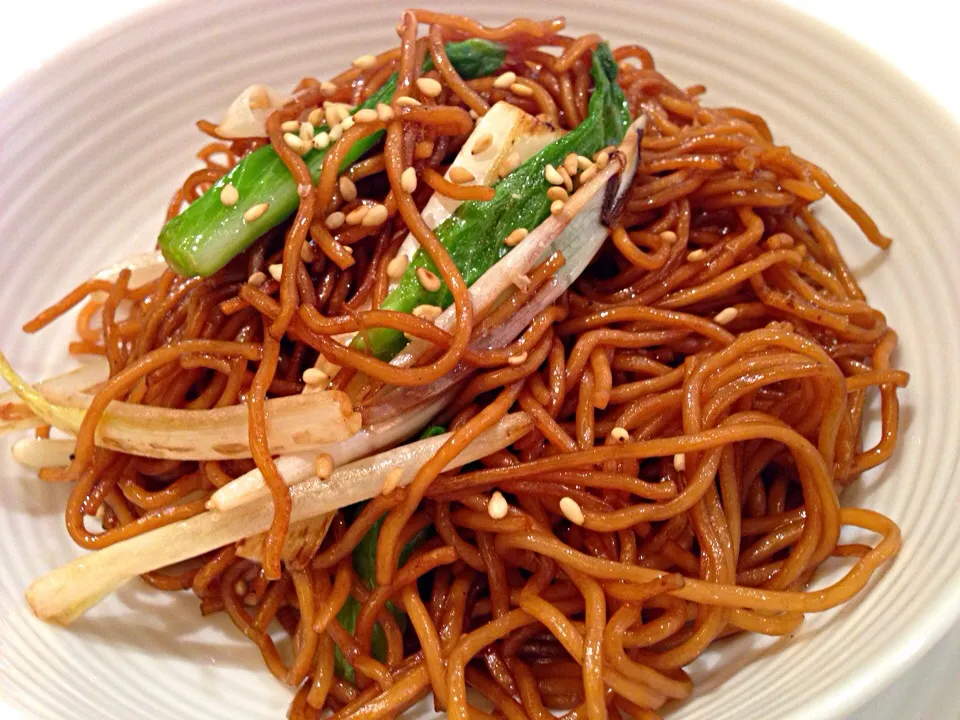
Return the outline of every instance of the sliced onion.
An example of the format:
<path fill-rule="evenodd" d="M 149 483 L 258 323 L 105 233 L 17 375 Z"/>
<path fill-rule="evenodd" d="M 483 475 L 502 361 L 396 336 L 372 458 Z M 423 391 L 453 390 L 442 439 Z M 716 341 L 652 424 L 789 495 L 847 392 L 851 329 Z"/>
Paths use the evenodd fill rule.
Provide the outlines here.
<path fill-rule="evenodd" d="M 227 110 L 222 121 L 216 128 L 218 135 L 225 138 L 267 137 L 266 118 L 271 111 L 282 106 L 288 98 L 271 87 L 263 84 L 255 84 L 246 88 L 231 104 Z"/>
<path fill-rule="evenodd" d="M 314 464 L 317 456 L 321 453 L 330 454 L 336 467 L 347 464 L 409 438 L 425 426 L 450 400 L 450 396 L 444 396 L 410 410 L 402 416 L 383 423 L 364 427 L 355 434 L 343 441 L 327 445 L 310 454 L 293 457 L 278 458 L 277 463 L 285 483 L 291 486 L 315 477 Z M 207 503 L 208 509 L 223 511 L 251 502 L 264 501 L 270 496 L 261 472 L 253 470 L 225 485 L 212 494 Z"/>
<path fill-rule="evenodd" d="M 49 392 L 66 393 L 81 393 L 89 390 L 106 381 L 109 376 L 109 365 L 106 358 L 94 357 L 91 361 L 73 370 L 43 381 L 33 386 L 42 395 Z M 0 434 L 22 429 L 31 428 L 43 423 L 30 406 L 23 402 L 16 391 L 12 390 L 0 394 Z"/>
<path fill-rule="evenodd" d="M 506 163 L 508 157 L 515 152 L 521 164 L 565 133 L 506 101 L 498 101 L 478 120 L 474 129 L 445 173 L 445 177 L 449 180 L 450 169 L 461 168 L 470 172 L 475 177 L 470 185 L 483 186 L 492 186 L 498 181 L 500 168 Z M 421 216 L 428 227 L 434 229 L 453 214 L 462 202 L 435 192 L 431 196 L 421 212 Z M 408 234 L 396 252 L 396 257 L 403 257 L 410 263 L 420 246 L 412 232 Z M 334 336 L 335 340 L 343 344 L 351 342 L 357 332 L 349 332 Z M 475 144 L 485 136 L 490 136 L 489 146 L 477 153 L 473 152 Z M 393 290 L 400 284 L 400 279 L 392 279 L 389 284 L 389 291 Z M 370 305 L 368 301 L 360 309 L 369 309 Z"/>
<path fill-rule="evenodd" d="M 246 406 L 240 405 L 208 410 L 183 410 L 153 407 L 116 401 L 108 405 L 97 429 L 96 445 L 121 452 L 153 458 L 202 461 L 251 457 L 248 440 L 248 414 Z M 337 390 L 270 399 L 266 403 L 268 441 L 271 451 L 284 454 L 302 452 L 347 439 L 360 429 L 361 419 L 345 393 Z M 89 395 L 34 387 L 19 377 L 0 352 L 0 374 L 43 422 L 69 434 L 76 435 L 93 397 Z"/>
<path fill-rule="evenodd" d="M 622 143 L 606 167 L 565 202 L 563 211 L 547 219 L 475 282 L 469 290 L 476 316 L 483 316 L 513 284 L 516 277 L 527 274 L 550 253 L 563 252 L 565 263 L 538 292 L 501 325 L 484 337 L 475 339 L 471 344 L 473 349 L 501 348 L 514 340 L 525 330 L 536 315 L 555 301 L 579 276 L 599 250 L 608 235 L 604 213 L 618 205 L 632 182 L 639 160 L 640 137 L 646 120 L 642 115 L 628 130 Z M 423 403 L 426 399 L 446 392 L 474 370 L 465 364 L 461 364 L 445 376 L 425 387 L 389 387 L 376 396 L 363 411 L 365 423 L 383 422 Z M 402 367 L 413 365 L 432 345 L 425 340 L 413 339 L 391 363 Z M 439 316 L 435 324 L 449 332 L 455 324 L 454 308 L 450 307 Z"/>
<path fill-rule="evenodd" d="M 13 447 L 11 453 L 14 460 L 23 467 L 36 470 L 46 467 L 64 467 L 69 465 L 75 446 L 75 441 L 71 439 L 25 438 L 16 442 Z"/>
<path fill-rule="evenodd" d="M 126 582 L 143 573 L 180 562 L 266 531 L 273 520 L 273 503 L 246 503 L 225 512 L 207 511 L 191 518 L 155 529 L 78 558 L 35 581 L 25 593 L 28 603 L 38 618 L 67 625 Z M 291 488 L 292 509 L 291 522 L 324 515 L 345 506 L 373 497 L 381 491 L 386 473 L 396 468 L 402 471 L 400 486 L 409 484 L 416 472 L 448 438 L 449 434 L 418 441 L 339 468 L 327 480 L 313 479 Z M 530 430 L 532 424 L 526 413 L 513 413 L 480 435 L 446 467 L 451 469 L 476 460 L 511 445 Z"/>
<path fill-rule="evenodd" d="M 281 551 L 282 560 L 286 563 L 297 562 L 304 563 L 309 562 L 321 545 L 332 522 L 335 513 L 331 512 L 324 515 L 308 518 L 291 523 Z M 245 539 L 237 544 L 237 555 L 243 558 L 257 562 L 262 562 L 264 544 L 266 539 L 266 534 L 262 533 Z"/>

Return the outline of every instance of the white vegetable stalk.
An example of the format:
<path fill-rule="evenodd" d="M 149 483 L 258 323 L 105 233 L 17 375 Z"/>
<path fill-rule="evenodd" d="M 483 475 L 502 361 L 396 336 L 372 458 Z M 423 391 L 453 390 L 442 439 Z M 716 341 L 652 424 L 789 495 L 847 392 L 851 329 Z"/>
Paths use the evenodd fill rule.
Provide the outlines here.
<path fill-rule="evenodd" d="M 65 394 L 86 392 L 107 380 L 109 376 L 109 366 L 106 358 L 96 357 L 89 362 L 73 370 L 38 383 L 33 387 L 42 395 L 49 393 Z M 22 429 L 35 427 L 43 422 L 27 404 L 23 402 L 15 390 L 11 390 L 0 394 L 0 434 Z"/>
<path fill-rule="evenodd" d="M 26 592 L 27 602 L 40 619 L 67 625 L 126 582 L 138 575 L 180 562 L 268 530 L 273 519 L 273 503 L 247 503 L 224 512 L 209 512 L 147 532 L 78 558 L 34 582 Z M 376 496 L 381 490 L 387 472 L 401 469 L 400 487 L 410 483 L 418 470 L 451 436 L 447 434 L 405 445 L 335 470 L 327 480 L 313 479 L 291 488 L 293 522 L 315 517 Z M 511 445 L 528 432 L 532 425 L 526 413 L 513 413 L 483 433 L 446 467 L 447 471 L 472 462 Z"/>
<path fill-rule="evenodd" d="M 16 442 L 12 449 L 12 457 L 17 463 L 26 468 L 36 470 L 46 467 L 64 467 L 70 464 L 75 447 L 75 440 L 69 439 L 24 438 Z"/>
<path fill-rule="evenodd" d="M 450 169 L 459 168 L 469 171 L 475 178 L 471 185 L 492 186 L 499 178 L 501 168 L 506 166 L 510 155 L 516 153 L 521 164 L 561 136 L 563 132 L 509 103 L 501 101 L 494 104 L 478 122 L 447 171 L 445 177 L 450 180 Z M 434 229 L 453 214 L 462 202 L 434 192 L 421 213 L 428 227 Z M 410 232 L 397 252 L 410 261 L 419 247 L 416 237 Z M 479 141 L 487 146 L 475 154 L 474 150 Z M 399 284 L 399 280 L 393 280 L 390 290 Z"/>
<path fill-rule="evenodd" d="M 128 283 L 128 288 L 133 289 L 141 287 L 157 279 L 169 268 L 160 251 L 154 250 L 125 259 L 105 268 L 93 275 L 91 279 L 115 282 L 123 270 L 130 270 L 131 274 Z M 106 299 L 106 293 L 101 291 L 92 296 L 102 300 Z"/>
<path fill-rule="evenodd" d="M 319 549 L 333 520 L 335 513 L 331 512 L 321 516 L 313 517 L 291 523 L 281 552 L 281 557 L 285 563 L 297 563 L 302 565 L 310 561 Z M 262 562 L 266 532 L 244 539 L 237 546 L 237 556 L 260 563 Z"/>
<path fill-rule="evenodd" d="M 147 406 L 115 401 L 109 404 L 97 428 L 97 446 L 151 458 L 189 460 L 212 460 L 246 458 L 251 457 L 248 440 L 248 409 L 243 405 L 205 410 L 182 410 Z M 359 431 L 362 421 L 345 393 L 337 390 L 270 399 L 266 403 L 268 441 L 271 451 L 284 454 L 309 451 L 347 438 Z M 90 395 L 46 389 L 42 391 L 24 381 L 12 368 L 0 352 L 0 374 L 42 422 L 76 436 L 92 399 Z"/>
<path fill-rule="evenodd" d="M 255 84 L 244 89 L 228 108 L 221 123 L 216 128 L 218 135 L 225 138 L 267 137 L 266 122 L 267 116 L 273 109 L 282 107 L 288 97 L 269 86 L 262 84 Z"/>
<path fill-rule="evenodd" d="M 417 432 L 445 407 L 450 398 L 446 395 L 411 410 L 402 417 L 360 429 L 357 433 L 342 441 L 326 445 L 308 454 L 278 458 L 277 463 L 285 483 L 290 487 L 315 477 L 314 463 L 318 454 L 325 453 L 332 457 L 335 467 L 346 464 L 401 441 Z M 228 510 L 247 503 L 265 501 L 271 496 L 261 472 L 256 468 L 230 482 L 212 494 L 207 503 L 208 509 L 220 511 Z"/>
<path fill-rule="evenodd" d="M 601 247 L 608 234 L 604 212 L 617 206 L 630 186 L 638 165 L 640 136 L 646 119 L 642 115 L 629 128 L 622 143 L 605 168 L 569 198 L 561 212 L 548 218 L 474 283 L 469 290 L 476 317 L 483 317 L 513 284 L 514 279 L 529 272 L 540 262 L 554 252 L 562 252 L 566 263 L 532 298 L 502 325 L 483 338 L 476 339 L 470 344 L 474 349 L 502 347 L 517 338 L 537 314 L 554 302 L 583 271 Z M 469 367 L 463 364 L 427 387 L 385 389 L 364 412 L 368 422 L 382 422 L 437 394 L 445 392 L 471 371 Z M 414 339 L 393 359 L 392 364 L 403 367 L 413 366 L 432 345 L 425 340 Z M 450 306 L 434 322 L 439 328 L 451 332 L 455 324 L 455 308 Z"/>

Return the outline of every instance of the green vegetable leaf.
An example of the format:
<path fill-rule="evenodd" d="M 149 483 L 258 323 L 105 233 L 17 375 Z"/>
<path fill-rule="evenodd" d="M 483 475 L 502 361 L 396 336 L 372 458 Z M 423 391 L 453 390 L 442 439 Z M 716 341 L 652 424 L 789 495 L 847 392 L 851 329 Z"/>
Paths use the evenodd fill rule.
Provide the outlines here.
<path fill-rule="evenodd" d="M 356 630 L 356 624 L 361 605 L 351 594 L 335 618 L 346 631 L 353 635 Z M 386 637 L 381 626 L 378 622 L 374 627 L 371 638 L 371 650 L 373 657 L 381 662 L 385 661 L 387 649 Z M 334 650 L 335 674 L 350 682 L 355 682 L 355 670 L 336 644 Z"/>
<path fill-rule="evenodd" d="M 495 185 L 495 197 L 489 201 L 469 201 L 462 203 L 452 215 L 433 231 L 448 251 L 462 274 L 467 285 L 471 285 L 510 249 L 502 242 L 512 231 L 520 227 L 532 230 L 548 217 L 551 202 L 546 193 L 550 186 L 543 174 L 546 164 L 559 165 L 570 152 L 588 156 L 606 146 L 619 144 L 630 122 L 628 104 L 617 82 L 617 66 L 608 45 L 603 43 L 593 52 L 592 71 L 594 86 L 586 119 L 572 131 L 550 144 Z M 452 302 L 452 296 L 446 286 L 432 293 L 423 288 L 416 276 L 417 269 L 423 267 L 437 273 L 437 268 L 423 250 L 418 250 L 399 284 L 384 300 L 381 309 L 408 312 L 423 303 L 447 308 Z M 367 333 L 373 355 L 385 360 L 394 357 L 407 342 L 401 332 L 386 328 L 372 328 Z M 356 337 L 354 346 L 363 347 L 363 341 Z"/>
<path fill-rule="evenodd" d="M 445 434 L 447 431 L 447 429 L 441 426 L 435 425 L 429 427 L 422 432 L 418 439 L 422 440 L 428 438 Z"/>
<path fill-rule="evenodd" d="M 267 145 L 247 155 L 229 172 L 180 214 L 166 223 L 159 236 L 158 243 L 168 263 L 177 273 L 187 276 L 210 276 L 246 249 L 259 237 L 288 218 L 296 211 L 299 201 L 295 182 L 286 167 L 271 146 Z M 506 55 L 506 47 L 479 38 L 447 44 L 446 49 L 451 63 L 463 77 L 469 79 L 493 73 L 501 66 Z M 378 132 L 355 143 L 340 168 L 342 172 L 378 143 L 384 133 Z M 379 103 L 389 103 L 398 83 L 394 73 L 382 87 L 355 110 L 374 107 Z M 314 148 L 302 156 L 314 180 L 319 177 L 327 150 Z M 238 190 L 240 200 L 234 206 L 225 206 L 220 200 L 220 192 L 228 182 Z M 246 210 L 261 203 L 268 203 L 268 209 L 256 220 L 247 223 L 242 216 Z M 429 57 L 425 63 L 425 70 L 434 67 Z M 327 126 L 321 126 L 317 132 L 328 130 Z"/>
<path fill-rule="evenodd" d="M 376 521 L 364 536 L 353 552 L 353 565 L 357 573 L 370 589 L 376 588 L 375 573 L 375 564 L 377 541 L 385 515 Z M 352 636 L 355 632 L 357 616 L 362 605 L 351 596 L 349 596 L 337 616 L 337 620 Z M 433 528 L 429 525 L 410 538 L 401 551 L 398 562 L 398 567 L 405 564 L 413 552 L 433 534 Z M 386 638 L 381 626 L 378 622 L 374 627 L 371 639 L 372 656 L 381 661 L 386 657 Z M 335 673 L 347 680 L 354 682 L 355 672 L 339 648 L 335 646 Z M 387 606 L 401 624 L 407 621 L 402 611 L 388 601 Z"/>

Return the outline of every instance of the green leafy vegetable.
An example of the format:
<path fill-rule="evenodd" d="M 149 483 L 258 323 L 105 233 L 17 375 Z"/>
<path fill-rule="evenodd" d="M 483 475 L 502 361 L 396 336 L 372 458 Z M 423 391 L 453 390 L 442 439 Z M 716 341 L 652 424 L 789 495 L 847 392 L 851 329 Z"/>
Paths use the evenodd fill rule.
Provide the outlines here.
<path fill-rule="evenodd" d="M 247 155 L 229 172 L 180 214 L 168 221 L 161 231 L 158 242 L 168 264 L 181 275 L 206 277 L 214 273 L 247 248 L 259 237 L 291 216 L 296 210 L 299 200 L 295 183 L 286 167 L 271 146 L 267 145 Z M 491 74 L 501 66 L 506 55 L 506 48 L 480 38 L 446 44 L 449 59 L 460 75 L 468 79 Z M 383 133 L 378 132 L 355 143 L 344 160 L 341 171 L 353 163 L 380 141 Z M 379 103 L 389 103 L 396 88 L 397 77 L 394 73 L 382 87 L 355 110 L 374 107 Z M 315 182 L 319 176 L 327 150 L 313 148 L 303 156 Z M 238 190 L 240 199 L 234 206 L 225 206 L 220 199 L 220 191 L 228 182 Z M 244 221 L 243 214 L 249 207 L 267 202 L 269 207 L 259 218 L 251 222 Z M 424 70 L 432 69 L 432 62 L 428 57 Z M 321 126 L 317 132 L 329 129 Z"/>
<path fill-rule="evenodd" d="M 356 624 L 361 605 L 352 595 L 348 595 L 346 601 L 337 615 L 336 619 L 346 631 L 353 635 L 356 629 Z M 385 660 L 387 647 L 386 638 L 381 626 L 378 622 L 374 627 L 371 638 L 371 650 L 373 657 L 381 661 Z M 355 682 L 355 671 L 339 648 L 334 646 L 334 668 L 337 675 L 350 682 Z"/>
<path fill-rule="evenodd" d="M 495 185 L 495 197 L 488 202 L 470 201 L 462 203 L 452 216 L 433 230 L 460 270 L 467 284 L 471 285 L 510 249 L 502 241 L 516 228 L 534 229 L 548 217 L 551 200 L 545 194 L 550 186 L 543 174 L 546 164 L 559 165 L 570 152 L 588 156 L 606 146 L 619 144 L 630 122 L 628 104 L 617 82 L 617 65 L 607 44 L 600 44 L 593 55 L 592 70 L 594 86 L 587 117 L 574 130 L 553 142 Z M 384 300 L 381 309 L 410 312 L 419 305 L 427 304 L 446 307 L 452 303 L 452 296 L 446 286 L 432 293 L 423 288 L 416 276 L 417 268 L 424 267 L 436 273 L 437 268 L 423 250 L 418 250 L 399 284 Z M 393 358 L 407 342 L 401 332 L 386 328 L 374 328 L 367 332 L 372 352 L 382 359 Z M 364 342 L 357 338 L 354 342 L 359 347 Z"/>
<path fill-rule="evenodd" d="M 447 429 L 441 426 L 435 425 L 429 427 L 422 432 L 418 439 L 421 440 L 436 436 L 442 435 L 446 433 Z"/>
<path fill-rule="evenodd" d="M 375 560 L 379 531 L 385 516 L 376 521 L 353 551 L 353 562 L 354 568 L 360 577 L 370 589 L 375 588 Z M 336 617 L 343 628 L 353 635 L 355 631 L 357 618 L 361 605 L 353 596 L 349 596 Z M 428 526 L 411 537 L 401 550 L 398 561 L 398 567 L 404 565 L 414 551 L 433 535 L 433 528 Z M 378 622 L 374 627 L 371 639 L 371 653 L 377 660 L 384 661 L 386 654 L 386 638 Z M 354 678 L 354 670 L 338 647 L 335 647 L 335 671 L 342 677 L 352 682 Z M 388 601 L 387 607 L 397 618 L 402 624 L 406 619 L 402 612 Z"/>

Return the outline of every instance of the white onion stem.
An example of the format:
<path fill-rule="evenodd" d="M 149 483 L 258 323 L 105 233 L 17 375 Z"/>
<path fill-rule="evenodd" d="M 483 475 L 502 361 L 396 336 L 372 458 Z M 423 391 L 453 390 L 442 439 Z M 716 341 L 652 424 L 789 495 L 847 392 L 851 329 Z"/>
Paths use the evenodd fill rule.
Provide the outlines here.
<path fill-rule="evenodd" d="M 75 440 L 69 439 L 24 438 L 16 442 L 11 450 L 13 459 L 22 466 L 29 469 L 36 470 L 46 467 L 64 467 L 70 464 L 75 447 Z"/>
<path fill-rule="evenodd" d="M 447 394 L 406 413 L 401 417 L 360 429 L 356 434 L 342 441 L 325 445 L 308 454 L 302 453 L 292 458 L 277 458 L 278 467 L 283 461 L 285 470 L 280 474 L 289 487 L 314 477 L 314 463 L 318 454 L 325 453 L 332 457 L 335 467 L 349 463 L 407 439 L 428 423 L 431 418 L 443 409 L 450 399 Z M 248 503 L 266 500 L 270 496 L 262 474 L 257 468 L 230 482 L 212 494 L 207 503 L 208 510 L 224 511 Z"/>
<path fill-rule="evenodd" d="M 251 457 L 248 439 L 248 411 L 245 404 L 207 410 L 187 410 L 164 408 L 114 401 L 108 405 L 97 428 L 96 442 L 98 446 L 143 457 L 202 461 Z M 266 402 L 268 444 L 272 452 L 285 454 L 308 451 L 347 439 L 359 431 L 362 421 L 346 394 L 340 391 L 325 391 L 271 399 Z M 93 395 L 46 389 L 30 385 L 17 375 L 0 352 L 0 374 L 41 421 L 69 434 L 77 435 Z"/>
<path fill-rule="evenodd" d="M 39 619 L 67 625 L 127 581 L 141 574 L 177 563 L 266 531 L 273 520 L 273 503 L 247 503 L 225 512 L 207 511 L 194 517 L 155 529 L 78 558 L 35 581 L 26 591 L 27 602 Z M 325 514 L 375 496 L 380 492 L 387 471 L 398 468 L 402 470 L 399 486 L 410 483 L 418 470 L 451 436 L 447 434 L 424 439 L 338 468 L 326 481 L 314 478 L 291 488 L 292 522 Z M 531 421 L 525 413 L 513 413 L 484 432 L 446 467 L 452 469 L 477 460 L 512 444 L 531 429 Z"/>

